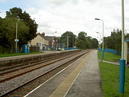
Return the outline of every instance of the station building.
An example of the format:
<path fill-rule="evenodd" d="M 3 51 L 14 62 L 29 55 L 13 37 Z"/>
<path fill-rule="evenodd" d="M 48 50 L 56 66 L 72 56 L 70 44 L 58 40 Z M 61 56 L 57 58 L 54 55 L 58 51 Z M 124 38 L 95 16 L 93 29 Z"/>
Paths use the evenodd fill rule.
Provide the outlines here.
<path fill-rule="evenodd" d="M 45 39 L 45 34 L 44 33 L 42 34 L 38 33 L 37 36 L 28 43 L 30 47 L 31 48 L 35 48 L 36 51 L 41 51 L 48 50 L 49 45 L 49 41 Z"/>
<path fill-rule="evenodd" d="M 47 50 L 55 49 L 59 47 L 59 44 L 58 37 L 52 36 L 45 36 L 45 35 L 44 31 L 41 35 L 41 33 L 38 33 L 36 37 L 30 41 L 28 42 L 30 49 L 30 51 L 40 51 L 41 52 Z"/>
<path fill-rule="evenodd" d="M 124 57 L 126 61 L 126 64 L 129 64 L 129 39 L 126 39 L 124 42 Z"/>

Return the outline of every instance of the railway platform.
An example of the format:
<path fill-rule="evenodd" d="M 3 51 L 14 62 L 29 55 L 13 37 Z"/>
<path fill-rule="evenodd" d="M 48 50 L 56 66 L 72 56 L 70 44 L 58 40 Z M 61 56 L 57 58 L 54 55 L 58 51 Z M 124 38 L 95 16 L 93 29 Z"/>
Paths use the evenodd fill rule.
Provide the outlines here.
<path fill-rule="evenodd" d="M 89 54 L 83 56 L 75 63 L 71 63 L 73 64 L 69 66 L 69 69 L 68 67 L 62 70 L 45 82 L 40 85 L 36 88 L 24 96 L 25 97 L 102 97 L 101 82 L 101 78 L 100 78 L 98 62 L 97 56 L 97 52 L 96 50 L 92 50 Z M 74 67 L 72 67 L 73 65 L 74 64 L 75 64 Z"/>

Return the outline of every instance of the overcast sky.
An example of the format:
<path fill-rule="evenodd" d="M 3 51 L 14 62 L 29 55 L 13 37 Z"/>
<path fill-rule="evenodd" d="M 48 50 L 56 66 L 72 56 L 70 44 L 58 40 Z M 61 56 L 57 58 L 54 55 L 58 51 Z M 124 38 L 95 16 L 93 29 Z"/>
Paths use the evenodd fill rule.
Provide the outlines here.
<path fill-rule="evenodd" d="M 0 11 L 3 13 L 0 13 L 0 16 L 4 16 L 5 14 L 4 12 L 8 10 L 13 7 L 19 7 L 26 11 L 31 15 L 33 19 L 35 19 L 38 24 L 39 24 L 38 31 L 39 32 L 41 33 L 44 32 L 48 35 L 60 35 L 66 31 L 68 30 L 73 32 L 77 35 L 80 31 L 84 31 L 88 33 L 88 35 L 93 36 L 91 37 L 95 37 L 99 36 L 95 33 L 99 31 L 101 35 L 102 31 L 102 22 L 100 21 L 95 21 L 94 18 L 99 18 L 104 20 L 105 24 L 105 36 L 106 36 L 110 35 L 111 31 L 115 28 L 121 28 L 121 0 L 0 0 Z M 125 0 L 125 11 L 126 29 L 128 33 L 129 27 L 129 4 L 129 0 Z M 56 32 L 58 33 L 53 33 Z"/>

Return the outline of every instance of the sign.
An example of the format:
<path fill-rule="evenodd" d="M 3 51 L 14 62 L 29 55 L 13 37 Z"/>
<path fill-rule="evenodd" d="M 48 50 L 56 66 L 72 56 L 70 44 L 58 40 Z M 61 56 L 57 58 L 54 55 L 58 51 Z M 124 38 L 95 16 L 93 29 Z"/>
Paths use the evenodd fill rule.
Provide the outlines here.
<path fill-rule="evenodd" d="M 19 39 L 15 39 L 15 42 L 19 42 Z"/>

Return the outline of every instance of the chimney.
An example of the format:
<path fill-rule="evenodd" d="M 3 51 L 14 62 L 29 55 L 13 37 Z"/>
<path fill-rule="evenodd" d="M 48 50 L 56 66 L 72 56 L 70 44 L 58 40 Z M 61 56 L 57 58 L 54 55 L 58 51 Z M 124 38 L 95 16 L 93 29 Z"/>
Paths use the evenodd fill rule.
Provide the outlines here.
<path fill-rule="evenodd" d="M 45 33 L 43 31 L 42 35 L 45 36 Z"/>

